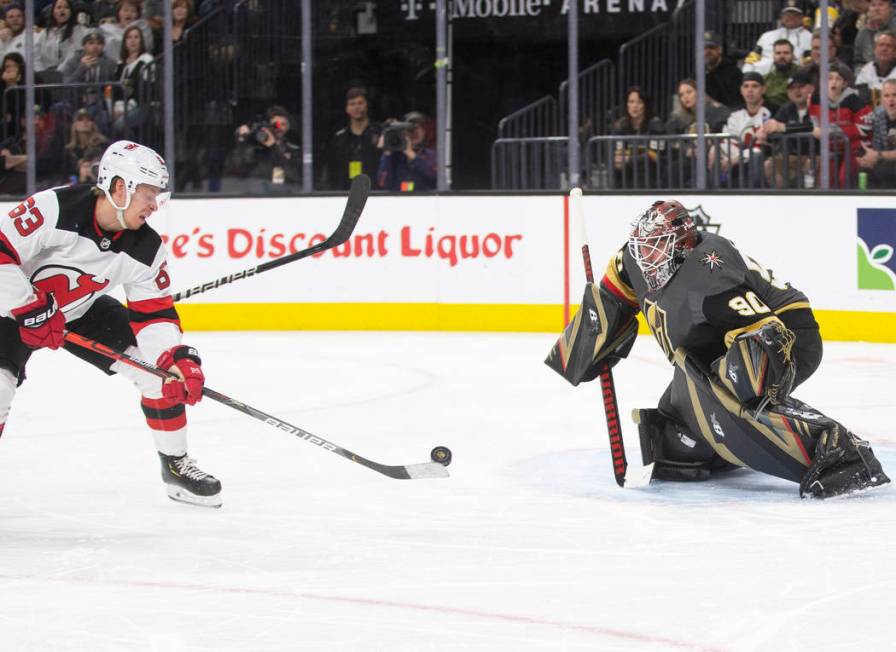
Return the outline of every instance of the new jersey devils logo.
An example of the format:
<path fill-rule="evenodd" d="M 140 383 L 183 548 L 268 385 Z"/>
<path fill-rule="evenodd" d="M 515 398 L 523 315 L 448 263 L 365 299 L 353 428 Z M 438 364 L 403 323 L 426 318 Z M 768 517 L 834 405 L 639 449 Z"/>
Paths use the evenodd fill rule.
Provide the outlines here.
<path fill-rule="evenodd" d="M 57 265 L 49 265 L 40 268 L 33 273 L 31 279 L 32 284 L 45 291 L 53 294 L 60 309 L 65 313 L 69 312 L 91 300 L 96 293 L 104 288 L 109 284 L 108 280 L 100 281 L 94 276 L 76 268 Z"/>

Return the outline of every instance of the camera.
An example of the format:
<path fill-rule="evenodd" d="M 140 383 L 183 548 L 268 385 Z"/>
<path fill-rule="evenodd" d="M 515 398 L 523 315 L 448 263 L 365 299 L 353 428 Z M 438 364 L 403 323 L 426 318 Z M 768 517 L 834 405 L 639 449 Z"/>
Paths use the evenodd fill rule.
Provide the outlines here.
<path fill-rule="evenodd" d="M 388 152 L 403 151 L 407 148 L 407 131 L 414 128 L 415 124 L 411 122 L 396 122 L 389 123 L 383 130 L 383 149 Z"/>
<path fill-rule="evenodd" d="M 250 125 L 250 132 L 248 137 L 252 139 L 260 145 L 265 145 L 270 137 L 271 127 L 268 123 L 262 122 L 257 122 Z"/>

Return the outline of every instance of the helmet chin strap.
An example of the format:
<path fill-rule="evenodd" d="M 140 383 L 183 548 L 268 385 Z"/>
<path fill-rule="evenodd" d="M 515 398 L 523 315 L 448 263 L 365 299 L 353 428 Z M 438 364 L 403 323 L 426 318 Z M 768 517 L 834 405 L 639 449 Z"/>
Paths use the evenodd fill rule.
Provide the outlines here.
<path fill-rule="evenodd" d="M 125 185 L 126 200 L 123 206 L 118 206 L 113 199 L 109 190 L 105 188 L 102 188 L 110 204 L 115 208 L 117 221 L 123 230 L 127 230 L 127 225 L 124 216 L 124 212 L 129 206 L 131 200 L 132 194 Z"/>

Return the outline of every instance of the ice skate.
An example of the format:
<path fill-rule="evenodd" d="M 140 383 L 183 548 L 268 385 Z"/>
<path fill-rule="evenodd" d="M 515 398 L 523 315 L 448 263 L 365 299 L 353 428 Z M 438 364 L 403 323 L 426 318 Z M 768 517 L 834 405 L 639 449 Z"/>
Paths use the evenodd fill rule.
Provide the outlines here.
<path fill-rule="evenodd" d="M 162 466 L 162 478 L 166 486 L 169 498 L 176 501 L 201 506 L 217 508 L 223 504 L 220 494 L 222 484 L 213 476 L 198 468 L 195 461 L 186 455 L 180 456 L 170 456 L 159 453 Z"/>

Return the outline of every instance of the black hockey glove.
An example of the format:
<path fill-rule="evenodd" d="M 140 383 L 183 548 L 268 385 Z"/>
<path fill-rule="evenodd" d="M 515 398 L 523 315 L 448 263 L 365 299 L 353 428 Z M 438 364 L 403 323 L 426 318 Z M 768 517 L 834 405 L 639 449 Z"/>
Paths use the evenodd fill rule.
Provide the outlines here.
<path fill-rule="evenodd" d="M 795 366 L 790 353 L 796 337 L 780 320 L 774 319 L 756 329 L 737 336 L 725 356 L 717 360 L 713 366 L 716 373 L 741 402 L 747 405 L 755 404 L 758 399 L 760 405 L 770 402 L 776 404 L 783 402 L 789 395 L 795 378 Z"/>

